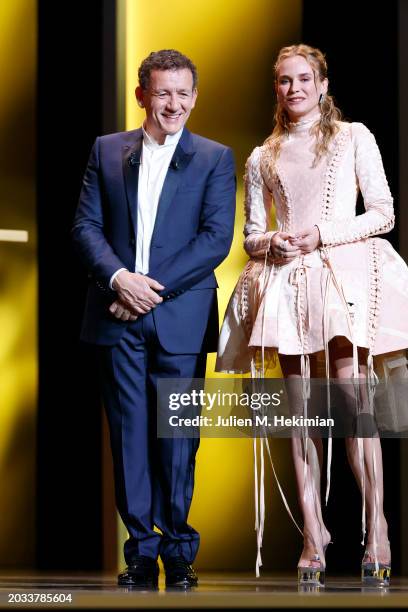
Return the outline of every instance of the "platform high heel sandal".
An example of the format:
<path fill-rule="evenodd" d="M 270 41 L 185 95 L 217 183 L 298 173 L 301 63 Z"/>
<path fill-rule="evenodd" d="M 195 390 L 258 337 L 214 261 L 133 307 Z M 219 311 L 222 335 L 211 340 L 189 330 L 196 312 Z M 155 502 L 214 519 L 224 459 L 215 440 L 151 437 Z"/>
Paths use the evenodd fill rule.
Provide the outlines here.
<path fill-rule="evenodd" d="M 391 563 L 380 563 L 379 561 L 376 568 L 376 563 L 371 560 L 375 558 L 371 551 L 366 550 L 361 565 L 361 579 L 363 584 L 367 586 L 380 587 L 386 587 L 390 585 L 391 571 Z"/>
<path fill-rule="evenodd" d="M 325 587 L 325 569 L 319 555 L 317 553 L 312 556 L 311 562 L 315 563 L 315 565 L 305 566 L 298 566 L 298 584 L 301 586 Z"/>
<path fill-rule="evenodd" d="M 298 566 L 298 582 L 299 586 L 306 587 L 308 586 L 313 587 L 325 587 L 325 567 L 322 562 L 319 555 L 315 553 L 310 561 L 317 564 L 314 566 Z M 333 542 L 329 541 L 323 548 L 324 555 L 326 555 L 327 546 Z M 317 565 L 318 561 L 319 565 Z"/>

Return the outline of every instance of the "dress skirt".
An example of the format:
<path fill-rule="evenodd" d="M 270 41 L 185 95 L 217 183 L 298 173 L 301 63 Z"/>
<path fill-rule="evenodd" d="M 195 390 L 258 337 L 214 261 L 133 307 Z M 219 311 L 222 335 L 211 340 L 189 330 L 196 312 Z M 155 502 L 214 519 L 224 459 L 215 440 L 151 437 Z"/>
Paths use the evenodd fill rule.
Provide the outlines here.
<path fill-rule="evenodd" d="M 343 336 L 357 346 L 367 348 L 371 355 L 378 355 L 408 347 L 408 267 L 386 239 L 373 237 L 350 243 L 318 249 L 287 264 L 278 264 L 264 259 L 250 259 L 240 277 L 228 305 L 220 336 L 216 370 L 233 373 L 243 373 L 251 370 L 251 360 L 257 347 L 272 348 L 279 353 L 290 355 L 304 355 L 323 351 L 334 336 Z"/>

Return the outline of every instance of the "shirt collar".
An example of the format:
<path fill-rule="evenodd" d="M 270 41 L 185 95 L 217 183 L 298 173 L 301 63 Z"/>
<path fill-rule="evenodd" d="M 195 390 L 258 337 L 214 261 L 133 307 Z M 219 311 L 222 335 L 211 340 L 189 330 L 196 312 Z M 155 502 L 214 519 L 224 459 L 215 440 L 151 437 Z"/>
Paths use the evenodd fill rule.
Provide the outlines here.
<path fill-rule="evenodd" d="M 144 125 L 142 126 L 143 136 L 143 142 L 146 147 L 153 150 L 168 147 L 173 147 L 177 146 L 182 134 L 184 127 L 174 134 L 166 136 L 165 142 L 161 145 L 157 143 L 154 139 L 145 129 Z"/>

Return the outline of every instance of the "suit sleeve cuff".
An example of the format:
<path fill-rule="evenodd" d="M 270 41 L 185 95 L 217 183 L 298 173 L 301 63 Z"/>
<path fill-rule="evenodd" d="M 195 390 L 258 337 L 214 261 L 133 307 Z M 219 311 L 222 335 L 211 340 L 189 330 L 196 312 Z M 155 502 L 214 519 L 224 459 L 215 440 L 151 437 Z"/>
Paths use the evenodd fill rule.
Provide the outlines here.
<path fill-rule="evenodd" d="M 125 270 L 128 271 L 126 268 L 119 268 L 111 277 L 109 283 L 109 287 L 111 290 L 115 290 L 113 288 L 113 282 L 116 277 L 120 272 Z"/>

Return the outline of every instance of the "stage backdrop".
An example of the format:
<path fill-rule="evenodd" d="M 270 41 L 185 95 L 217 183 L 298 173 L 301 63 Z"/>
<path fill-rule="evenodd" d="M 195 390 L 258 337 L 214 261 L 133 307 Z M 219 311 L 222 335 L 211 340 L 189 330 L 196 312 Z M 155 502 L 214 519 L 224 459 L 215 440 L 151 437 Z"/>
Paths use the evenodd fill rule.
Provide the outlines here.
<path fill-rule="evenodd" d="M 0 100 L 0 229 L 23 229 L 29 231 L 29 243 L 0 242 L 0 329 L 1 335 L 0 354 L 0 566 L 31 566 L 34 560 L 35 516 L 35 435 L 37 392 L 37 272 L 35 204 L 35 107 L 36 83 L 36 2 L 32 0 L 15 0 L 0 3 L 0 69 L 1 77 Z"/>
<path fill-rule="evenodd" d="M 273 110 L 272 63 L 280 46 L 300 42 L 302 17 L 301 0 L 258 0 L 255 4 L 249 0 L 223 0 L 191 1 L 187 3 L 182 0 L 145 2 L 128 0 L 126 4 L 126 130 L 141 126 L 144 114 L 136 105 L 133 92 L 137 84 L 137 70 L 141 60 L 153 50 L 176 48 L 189 56 L 196 64 L 199 72 L 198 101 L 188 124 L 189 130 L 231 146 L 236 156 L 238 185 L 235 236 L 230 255 L 217 271 L 220 317 L 221 321 L 230 295 L 247 259 L 242 247 L 243 213 L 243 191 L 242 178 L 245 160 L 255 146 L 263 142 L 271 130 Z M 189 521 L 201 532 L 202 542 L 196 564 L 198 568 L 218 569 L 251 569 L 255 560 L 254 510 L 252 440 L 202 439 L 198 455 L 195 494 Z M 265 566 L 276 569 L 291 565 L 296 549 L 291 543 L 296 534 L 287 517 L 275 484 L 267 482 L 267 523 L 264 548 Z M 295 489 L 290 468 L 288 446 L 278 439 L 273 447 L 280 476 L 294 494 Z M 214 377 L 215 355 L 209 355 L 207 376 Z M 122 532 L 119 537 L 120 545 L 126 535 Z"/>

